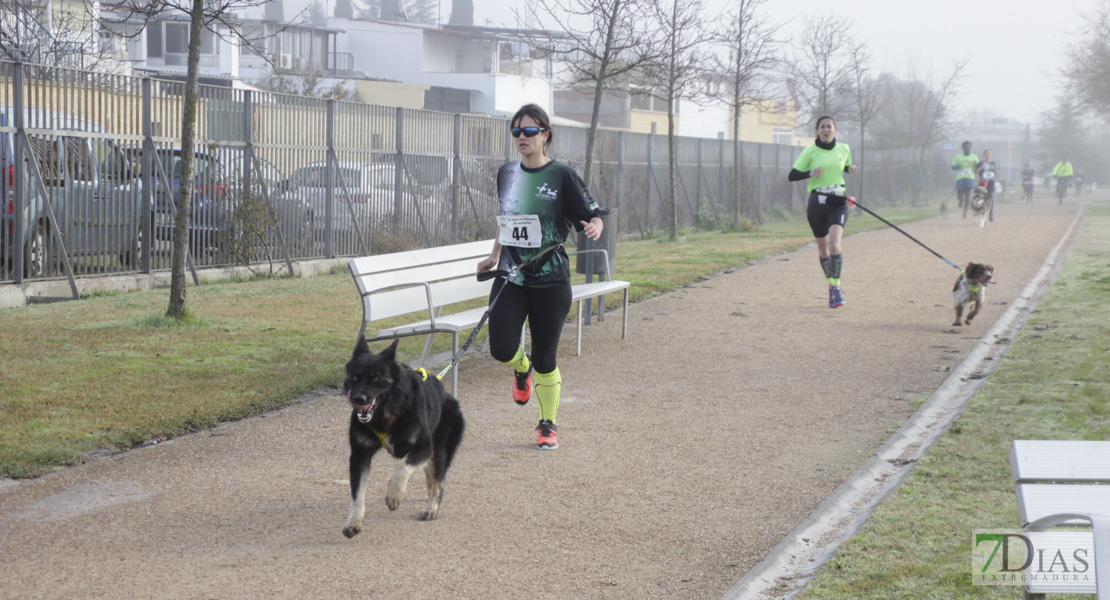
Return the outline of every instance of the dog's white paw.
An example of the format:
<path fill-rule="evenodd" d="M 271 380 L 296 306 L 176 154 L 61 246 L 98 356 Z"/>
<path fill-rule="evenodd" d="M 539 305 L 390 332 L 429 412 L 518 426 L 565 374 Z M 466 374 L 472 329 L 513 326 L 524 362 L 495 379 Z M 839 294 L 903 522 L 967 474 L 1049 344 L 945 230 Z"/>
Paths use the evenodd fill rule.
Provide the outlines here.
<path fill-rule="evenodd" d="M 437 516 L 437 512 L 431 511 L 423 511 L 418 515 L 419 520 L 424 521 L 428 521 L 435 520 Z"/>
<path fill-rule="evenodd" d="M 387 506 L 389 510 L 393 511 L 397 510 L 400 506 L 403 500 L 403 494 L 391 494 L 387 494 L 385 501 Z"/>

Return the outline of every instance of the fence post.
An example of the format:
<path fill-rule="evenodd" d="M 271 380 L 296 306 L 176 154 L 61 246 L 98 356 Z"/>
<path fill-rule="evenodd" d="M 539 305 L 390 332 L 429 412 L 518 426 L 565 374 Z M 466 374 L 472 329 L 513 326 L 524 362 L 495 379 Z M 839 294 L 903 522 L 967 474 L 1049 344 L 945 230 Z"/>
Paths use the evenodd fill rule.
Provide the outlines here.
<path fill-rule="evenodd" d="M 453 154 L 452 163 L 455 167 L 452 169 L 451 202 L 451 239 L 452 243 L 458 243 L 458 239 L 459 213 L 458 209 L 460 196 L 459 189 L 461 175 L 460 171 L 464 168 L 461 158 L 461 134 L 462 128 L 461 119 L 462 115 L 458 113 L 454 114 L 453 147 Z"/>
<path fill-rule="evenodd" d="M 397 106 L 396 110 L 395 131 L 395 147 L 396 151 L 395 160 L 394 185 L 394 225 L 399 226 L 401 222 L 402 208 L 403 208 L 404 168 L 403 139 L 404 137 L 403 108 Z"/>
<path fill-rule="evenodd" d="M 243 90 L 243 102 L 242 129 L 241 134 L 245 142 L 245 146 L 242 158 L 242 179 L 239 183 L 242 187 L 242 195 L 239 197 L 247 197 L 251 189 L 252 170 L 253 164 L 252 122 L 252 92 L 249 90 Z"/>
<path fill-rule="evenodd" d="M 617 226 L 621 215 L 621 207 L 623 202 L 625 169 L 623 161 L 624 139 L 624 131 L 618 131 L 617 136 L 617 163 L 615 193 L 615 205 L 617 211 L 613 220 L 613 226 L 618 227 L 612 231 L 612 235 L 619 235 L 620 228 Z M 607 222 L 605 226 L 610 226 Z"/>
<path fill-rule="evenodd" d="M 763 143 L 757 143 L 757 161 L 756 174 L 757 172 L 755 191 L 755 201 L 758 208 L 762 209 L 764 197 L 763 190 L 763 181 L 764 177 L 763 168 Z"/>
<path fill-rule="evenodd" d="M 155 149 L 153 138 L 152 93 L 153 80 L 145 77 L 141 82 L 142 106 L 142 123 L 143 147 L 141 161 L 142 195 L 141 222 L 140 226 L 147 249 L 142 255 L 140 268 L 144 274 L 151 274 L 151 260 L 155 244 L 153 222 L 154 167 Z"/>
<path fill-rule="evenodd" d="M 719 153 L 718 176 L 718 186 L 717 201 L 722 207 L 725 207 L 725 186 L 724 182 L 725 162 L 725 141 L 724 134 L 722 131 L 718 136 Z M 739 220 L 734 212 L 734 226 L 739 230 Z"/>
<path fill-rule="evenodd" d="M 646 187 L 645 202 L 645 220 L 650 228 L 652 226 L 651 215 L 651 185 L 653 173 L 653 155 L 654 135 L 656 131 L 656 124 L 652 122 L 651 128 L 647 136 L 647 172 L 645 178 Z"/>
<path fill-rule="evenodd" d="M 702 138 L 697 138 L 697 163 L 695 189 L 694 210 L 695 210 L 694 219 L 695 229 L 700 229 L 699 217 L 700 213 L 701 185 L 701 180 L 703 176 L 703 142 Z"/>
<path fill-rule="evenodd" d="M 15 193 L 14 204 L 14 235 L 12 241 L 13 255 L 12 264 L 15 284 L 22 284 L 24 279 L 23 270 L 25 259 L 24 255 L 26 230 L 24 218 L 26 203 L 26 192 L 24 148 L 17 138 L 12 145 L 14 150 Z M 14 125 L 17 131 L 22 131 L 25 126 L 24 119 L 24 77 L 23 64 L 21 60 L 17 60 L 13 65 L 13 85 Z M 8 134 L 10 138 L 16 138 L 16 135 Z"/>
<path fill-rule="evenodd" d="M 783 145 L 779 144 L 775 144 L 775 171 L 774 175 L 775 179 L 775 184 L 779 185 L 778 173 L 779 165 L 782 164 L 779 154 L 782 149 L 783 151 Z M 789 211 L 791 202 L 794 196 L 790 195 L 790 191 L 787 189 L 786 204 L 786 210 Z"/>
<path fill-rule="evenodd" d="M 335 220 L 334 192 L 335 186 L 336 157 L 334 140 L 335 112 L 336 101 L 329 98 L 326 102 L 325 142 L 327 150 L 326 156 L 325 185 L 325 246 L 324 253 L 327 258 L 335 258 L 334 242 L 335 232 L 334 228 Z"/>

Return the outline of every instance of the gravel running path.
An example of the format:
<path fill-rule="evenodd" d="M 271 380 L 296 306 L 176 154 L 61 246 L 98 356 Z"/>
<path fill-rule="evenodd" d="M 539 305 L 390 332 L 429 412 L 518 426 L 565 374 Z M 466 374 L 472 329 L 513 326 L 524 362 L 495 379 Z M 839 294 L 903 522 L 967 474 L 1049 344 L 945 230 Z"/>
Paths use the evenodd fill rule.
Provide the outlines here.
<path fill-rule="evenodd" d="M 336 390 L 319 390 L 291 408 L 103 460 L 0 490 L 0 598 L 261 598 L 719 598 L 874 452 L 923 398 L 942 382 L 1022 289 L 1066 230 L 1078 207 L 1074 199 L 1058 207 L 1044 202 L 998 205 L 995 222 L 980 230 L 970 220 L 933 218 L 904 229 L 957 263 L 992 262 L 998 284 L 990 287 L 983 311 L 971 327 L 954 328 L 950 289 L 958 272 L 890 228 L 845 239 L 845 308 L 831 310 L 813 245 L 629 307 L 629 339 L 620 340 L 620 312 L 586 331 L 581 358 L 573 356 L 573 330 L 565 332 L 560 362 L 565 384 L 559 419 L 560 450 L 540 453 L 534 447 L 538 410 L 534 400 L 522 409 L 510 401 L 510 373 L 489 359 L 471 360 L 460 374 L 460 397 L 469 428 L 449 476 L 438 521 L 416 521 L 424 501 L 422 477 L 413 477 L 406 502 L 394 513 L 384 507 L 385 488 L 394 460 L 381 454 L 372 469 L 365 532 L 350 541 L 340 534 L 348 512 L 346 403 Z"/>

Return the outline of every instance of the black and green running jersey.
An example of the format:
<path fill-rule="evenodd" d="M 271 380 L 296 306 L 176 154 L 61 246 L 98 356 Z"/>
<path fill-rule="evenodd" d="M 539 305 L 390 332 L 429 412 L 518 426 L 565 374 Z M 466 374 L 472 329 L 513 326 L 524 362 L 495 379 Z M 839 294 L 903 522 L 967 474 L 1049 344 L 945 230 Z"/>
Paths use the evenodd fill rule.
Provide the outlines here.
<path fill-rule="evenodd" d="M 581 231 L 580 221 L 589 222 L 594 216 L 600 216 L 600 210 L 581 178 L 573 168 L 554 160 L 537 169 L 525 168 L 519 160 L 503 165 L 498 173 L 497 182 L 501 216 L 537 215 L 542 233 L 542 242 L 534 248 L 503 246 L 498 269 L 506 269 L 521 264 L 544 249 L 565 241 L 571 226 Z M 569 260 L 565 252 L 560 250 L 519 269 L 512 282 L 520 285 L 539 287 L 558 284 L 570 280 Z"/>

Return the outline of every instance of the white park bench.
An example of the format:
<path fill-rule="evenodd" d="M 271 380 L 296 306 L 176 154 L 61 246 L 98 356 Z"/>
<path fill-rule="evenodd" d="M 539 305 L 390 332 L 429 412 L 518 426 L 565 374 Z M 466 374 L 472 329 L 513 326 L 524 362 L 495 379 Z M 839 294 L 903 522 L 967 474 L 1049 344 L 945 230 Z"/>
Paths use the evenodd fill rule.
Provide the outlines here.
<path fill-rule="evenodd" d="M 355 258 L 349 261 L 348 266 L 359 292 L 363 308 L 363 315 L 359 335 L 366 335 L 368 342 L 420 335 L 428 336 L 421 359 L 421 365 L 426 359 L 434 333 L 448 333 L 452 335 L 452 355 L 458 350 L 460 333 L 477 327 L 487 305 L 450 312 L 457 304 L 488 297 L 493 281 L 477 281 L 476 264 L 489 255 L 494 241 L 488 240 L 446 246 Z M 623 311 L 622 338 L 626 338 L 629 281 L 611 280 L 607 252 L 603 249 L 591 249 L 569 254 L 601 253 L 600 263 L 604 266 L 601 281 L 572 285 L 572 301 L 577 303 L 576 355 L 580 355 L 584 301 L 623 290 Z M 419 313 L 426 318 L 378 330 L 374 335 L 367 335 L 369 324 L 411 313 Z M 457 368 L 452 373 L 452 391 L 457 390 Z"/>
<path fill-rule="evenodd" d="M 1110 441 L 1073 441 L 1017 440 L 1010 447 L 1010 459 L 1021 526 L 1036 547 L 1051 548 L 1051 557 L 1044 558 L 1042 566 L 1052 564 L 1056 549 L 1061 549 L 1064 558 L 1071 560 L 1076 549 L 1093 547 L 1095 556 L 1087 556 L 1087 574 L 1096 577 L 1043 577 L 1032 578 L 1025 585 L 1026 600 L 1043 599 L 1047 593 L 1094 594 L 1103 599 L 1110 599 Z"/>

